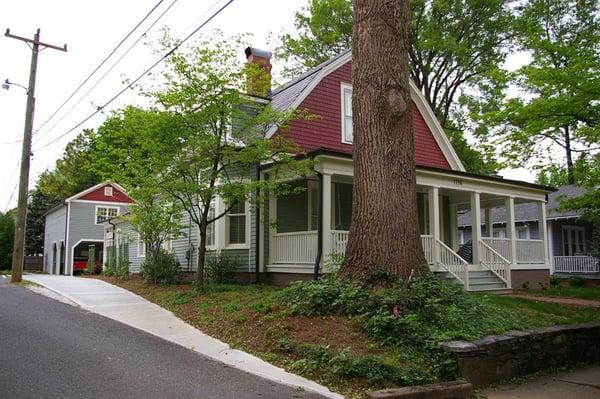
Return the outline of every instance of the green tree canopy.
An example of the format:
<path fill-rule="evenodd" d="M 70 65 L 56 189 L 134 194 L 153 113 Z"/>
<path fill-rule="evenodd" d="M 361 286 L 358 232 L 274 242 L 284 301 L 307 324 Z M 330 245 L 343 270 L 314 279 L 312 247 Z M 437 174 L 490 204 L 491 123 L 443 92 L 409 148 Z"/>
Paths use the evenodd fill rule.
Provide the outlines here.
<path fill-rule="evenodd" d="M 561 164 L 565 165 L 569 184 L 578 183 L 574 163 L 577 154 L 592 154 L 600 150 L 600 101 L 600 25 L 597 0 L 531 0 L 524 9 L 522 15 L 522 32 L 519 39 L 521 48 L 531 54 L 532 62 L 515 72 L 513 79 L 520 94 L 483 115 L 484 124 L 496 128 L 479 130 L 479 134 L 501 150 L 503 155 L 515 165 L 523 165 L 533 159 L 543 159 L 547 162 L 554 162 L 552 155 L 559 151 Z"/>
<path fill-rule="evenodd" d="M 15 225 L 14 220 L 10 212 L 4 213 L 0 213 L 0 270 L 7 270 L 11 268 L 12 264 L 12 256 L 14 239 L 15 229 Z"/>

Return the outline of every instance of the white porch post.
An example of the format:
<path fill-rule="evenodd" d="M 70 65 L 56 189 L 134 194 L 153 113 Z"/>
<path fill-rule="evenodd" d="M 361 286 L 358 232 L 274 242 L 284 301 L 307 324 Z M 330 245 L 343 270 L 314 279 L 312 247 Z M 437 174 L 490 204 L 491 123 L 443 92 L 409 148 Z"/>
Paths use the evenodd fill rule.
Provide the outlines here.
<path fill-rule="evenodd" d="M 505 199 L 506 217 L 506 232 L 509 239 L 509 246 L 510 260 L 513 266 L 517 264 L 516 245 L 516 237 L 515 216 L 514 201 L 514 197 L 509 197 Z"/>
<path fill-rule="evenodd" d="M 450 217 L 450 230 L 451 234 L 450 238 L 453 251 L 457 251 L 459 246 L 458 237 L 458 220 L 457 205 L 451 203 L 449 207 Z"/>
<path fill-rule="evenodd" d="M 277 197 L 271 193 L 269 195 L 269 250 L 269 255 L 266 264 L 273 264 L 276 259 L 276 247 L 274 237 L 276 233 L 277 211 Z"/>
<path fill-rule="evenodd" d="M 485 210 L 485 236 L 490 238 L 493 237 L 493 225 L 492 214 L 492 210 L 490 207 L 486 207 Z"/>
<path fill-rule="evenodd" d="M 332 189 L 331 174 L 322 173 L 323 192 L 321 193 L 322 197 L 322 229 L 323 239 L 322 246 L 321 265 L 323 265 L 332 250 L 332 239 L 331 235 L 332 215 Z"/>
<path fill-rule="evenodd" d="M 428 192 L 429 233 L 433 238 L 434 264 L 437 269 L 439 258 L 438 242 L 440 238 L 440 224 L 439 189 L 438 187 L 429 187 Z"/>
<path fill-rule="evenodd" d="M 539 222 L 538 220 L 539 239 L 542 240 L 543 248 L 543 260 L 545 265 L 549 265 L 548 241 L 548 237 L 546 227 L 546 206 L 545 202 L 540 201 L 536 204 L 538 205 Z"/>
<path fill-rule="evenodd" d="M 480 196 L 480 192 L 472 192 L 470 196 L 471 216 L 472 246 L 473 264 L 480 264 L 479 243 L 481 236 L 481 219 Z"/>

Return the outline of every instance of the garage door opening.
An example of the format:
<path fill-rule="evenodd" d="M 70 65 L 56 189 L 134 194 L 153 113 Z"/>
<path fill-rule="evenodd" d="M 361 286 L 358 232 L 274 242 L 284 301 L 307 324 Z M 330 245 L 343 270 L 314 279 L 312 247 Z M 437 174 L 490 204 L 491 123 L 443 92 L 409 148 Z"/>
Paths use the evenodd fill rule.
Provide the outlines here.
<path fill-rule="evenodd" d="M 88 267 L 88 262 L 92 262 L 94 266 L 94 273 L 97 274 L 101 273 L 103 261 L 103 242 L 99 241 L 82 241 L 75 246 L 73 252 L 73 261 L 72 266 L 73 274 L 79 274 L 86 271 Z"/>

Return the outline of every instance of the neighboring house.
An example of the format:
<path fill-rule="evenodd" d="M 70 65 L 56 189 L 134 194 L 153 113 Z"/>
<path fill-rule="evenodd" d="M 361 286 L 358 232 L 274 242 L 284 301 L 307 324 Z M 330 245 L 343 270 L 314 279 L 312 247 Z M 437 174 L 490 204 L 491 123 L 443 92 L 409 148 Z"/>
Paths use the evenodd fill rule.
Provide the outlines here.
<path fill-rule="evenodd" d="M 593 247 L 599 243 L 593 243 L 593 224 L 581 218 L 579 212 L 559 209 L 560 201 L 564 198 L 575 198 L 586 193 L 584 188 L 572 185 L 560 186 L 557 191 L 549 194 L 546 208 L 547 218 L 546 228 L 549 244 L 549 252 L 553 273 L 568 273 L 591 274 L 600 273 L 600 260 L 592 255 Z M 539 239 L 539 216 L 536 208 L 530 204 L 520 204 L 515 207 L 515 218 L 517 240 Z M 491 208 L 491 215 L 481 215 L 483 235 L 489 236 L 486 223 L 489 216 L 493 227 L 491 234 L 494 239 L 499 242 L 507 238 L 505 208 Z M 459 243 L 464 244 L 471 240 L 470 211 L 459 215 Z"/>
<path fill-rule="evenodd" d="M 351 55 L 348 51 L 312 69 L 273 91 L 267 98 L 277 110 L 306 109 L 319 118 L 292 121 L 286 131 L 270 130 L 269 136 L 282 135 L 296 142 L 307 156 L 315 160 L 317 173 L 307 178 L 299 178 L 293 183 L 306 189 L 302 192 L 269 199 L 260 209 L 260 219 L 250 209 L 249 203 L 240 204 L 230 213 L 216 222 L 210 231 L 209 250 L 219 250 L 236 256 L 239 261 L 239 275 L 248 281 L 260 275 L 263 280 L 278 284 L 311 277 L 323 271 L 330 253 L 345 253 L 351 218 L 353 170 L 352 155 L 353 148 Z M 498 248 L 479 234 L 474 236 L 473 260 L 470 264 L 456 254 L 459 246 L 458 212 L 475 209 L 472 225 L 480 225 L 480 208 L 504 205 L 513 216 L 515 204 L 530 203 L 537 209 L 541 220 L 545 220 L 545 197 L 553 189 L 535 184 L 467 173 L 424 97 L 415 86 L 411 84 L 418 205 L 422 244 L 431 269 L 462 284 L 469 290 L 507 289 L 525 277 L 546 283 L 549 276 L 548 242 L 544 233 L 536 240 L 516 241 L 516 233 L 509 236 L 509 249 Z M 172 246 L 184 269 L 195 270 L 198 232 L 192 226 L 184 228 L 189 236 L 172 241 Z M 248 60 L 270 70 L 270 53 L 248 48 L 246 52 Z M 260 179 L 268 178 L 270 171 L 268 164 L 260 166 Z M 217 214 L 225 205 L 218 198 L 213 205 Z M 530 254 L 518 261 L 515 247 Z M 136 259 L 131 259 L 132 269 L 136 270 Z"/>
<path fill-rule="evenodd" d="M 123 188 L 114 183 L 104 182 L 81 192 L 69 198 L 46 213 L 44 241 L 44 271 L 51 274 L 58 274 L 71 275 L 87 263 L 90 245 L 95 245 L 95 257 L 101 264 L 103 257 L 104 238 L 103 229 L 103 222 L 108 218 L 123 214 L 132 200 L 128 197 Z"/>

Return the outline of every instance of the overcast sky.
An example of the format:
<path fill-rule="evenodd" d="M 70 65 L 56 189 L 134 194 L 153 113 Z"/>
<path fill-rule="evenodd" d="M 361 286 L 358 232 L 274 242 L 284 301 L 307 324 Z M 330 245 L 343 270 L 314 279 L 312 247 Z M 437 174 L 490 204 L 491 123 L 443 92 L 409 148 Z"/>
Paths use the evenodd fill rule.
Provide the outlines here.
<path fill-rule="evenodd" d="M 5 3 L 0 14 L 0 28 L 3 32 L 9 27 L 14 34 L 31 38 L 37 28 L 41 28 L 41 41 L 61 46 L 67 43 L 68 53 L 47 49 L 40 53 L 38 64 L 34 133 L 58 107 L 130 30 L 142 19 L 159 0 L 124 0 L 84 1 L 62 0 L 21 0 Z M 74 98 L 51 120 L 34 135 L 30 184 L 31 188 L 39 174 L 53 165 L 63 152 L 65 145 L 85 127 L 96 128 L 106 116 L 99 113 L 80 128 L 45 148 L 39 148 L 63 134 L 91 113 L 97 105 L 102 104 L 123 87 L 122 79 L 135 77 L 157 58 L 143 42 L 155 40 L 158 36 L 160 27 L 167 26 L 175 37 L 184 37 L 209 16 L 207 10 L 216 10 L 226 0 L 164 0 L 160 6 Z M 208 33 L 217 27 L 227 35 L 239 33 L 252 33 L 252 39 L 248 44 L 260 48 L 271 49 L 270 32 L 292 31 L 294 12 L 306 4 L 306 0 L 236 0 L 202 31 Z M 15 191 L 18 180 L 18 168 L 21 151 L 21 143 L 8 144 L 22 139 L 26 100 L 25 90 L 15 86 L 0 92 L 0 209 L 4 211 L 16 205 L 17 195 Z M 6 79 L 27 86 L 31 53 L 26 43 L 0 36 L 0 81 Z M 173 1 L 177 1 L 144 39 L 110 72 L 104 80 L 73 109 L 68 111 L 112 64 Z M 535 177 L 529 170 L 504 171 L 503 176 L 510 178 L 531 180 Z M 109 110 L 138 101 L 133 92 L 112 103 Z M 282 65 L 273 59 L 275 73 Z"/>

